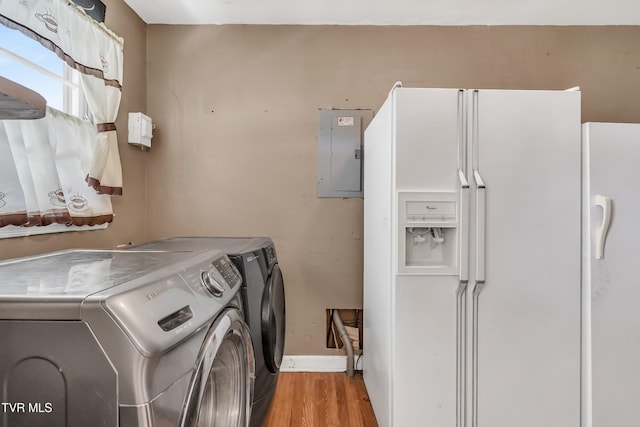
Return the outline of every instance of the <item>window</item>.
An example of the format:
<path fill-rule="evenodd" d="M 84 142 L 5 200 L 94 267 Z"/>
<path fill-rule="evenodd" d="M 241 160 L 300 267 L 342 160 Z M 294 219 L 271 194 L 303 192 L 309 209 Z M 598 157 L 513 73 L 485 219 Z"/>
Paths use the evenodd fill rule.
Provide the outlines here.
<path fill-rule="evenodd" d="M 6 66 L 0 68 L 0 74 L 40 93 L 49 101 L 45 117 L 39 120 L 0 120 L 0 230 L 13 225 L 25 229 L 26 234 L 38 233 L 51 224 L 62 224 L 65 231 L 72 229 L 66 225 L 101 227 L 114 219 L 110 195 L 122 195 L 122 174 L 115 123 L 121 98 L 123 70 L 123 39 L 103 25 L 97 23 L 78 6 L 66 0 L 47 0 L 46 2 L 8 1 L 0 2 L 0 22 L 4 27 L 0 39 L 0 58 Z M 91 115 L 84 108 L 80 88 L 84 89 Z M 36 78 L 28 78 L 35 70 L 41 75 Z"/>
<path fill-rule="evenodd" d="M 42 95 L 46 100 L 48 106 L 83 119 L 89 119 L 89 109 L 80 84 L 80 73 L 67 65 L 53 52 L 44 47 L 38 42 L 27 37 L 18 31 L 0 25 L 0 75 L 31 89 Z"/>

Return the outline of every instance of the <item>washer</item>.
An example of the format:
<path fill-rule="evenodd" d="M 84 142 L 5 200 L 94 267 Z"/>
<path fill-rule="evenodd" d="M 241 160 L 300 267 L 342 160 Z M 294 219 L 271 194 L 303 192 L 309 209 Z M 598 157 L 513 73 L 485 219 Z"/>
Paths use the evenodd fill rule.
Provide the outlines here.
<path fill-rule="evenodd" d="M 102 426 L 138 427 L 247 426 L 250 417 L 255 366 L 249 329 L 244 320 L 241 292 L 242 278 L 234 264 L 221 251 L 106 251 L 72 250 L 0 262 L 0 379 L 4 387 L 0 390 L 0 425 L 4 427 L 66 426 L 71 427 Z"/>
<path fill-rule="evenodd" d="M 279 267 L 275 247 L 271 239 L 266 237 L 238 238 L 210 237 L 179 237 L 170 239 L 155 241 L 136 247 L 136 249 L 175 250 L 196 250 L 217 249 L 227 254 L 243 276 L 244 288 L 245 310 L 256 357 L 256 375 L 253 408 L 250 426 L 257 427 L 261 425 L 267 413 L 275 392 L 284 349 L 286 321 L 284 283 L 282 273 Z"/>

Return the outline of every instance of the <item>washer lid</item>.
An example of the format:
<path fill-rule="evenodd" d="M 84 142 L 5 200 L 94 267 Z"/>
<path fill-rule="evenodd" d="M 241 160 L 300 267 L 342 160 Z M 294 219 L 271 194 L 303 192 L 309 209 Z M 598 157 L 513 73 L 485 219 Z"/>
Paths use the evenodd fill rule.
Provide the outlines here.
<path fill-rule="evenodd" d="M 143 277 L 147 275 L 171 268 L 193 256 L 193 252 L 139 251 L 68 250 L 31 257 L 10 260 L 0 263 L 0 317 L 5 319 L 20 318 L 78 319 L 80 314 L 80 304 L 88 296 Z"/>

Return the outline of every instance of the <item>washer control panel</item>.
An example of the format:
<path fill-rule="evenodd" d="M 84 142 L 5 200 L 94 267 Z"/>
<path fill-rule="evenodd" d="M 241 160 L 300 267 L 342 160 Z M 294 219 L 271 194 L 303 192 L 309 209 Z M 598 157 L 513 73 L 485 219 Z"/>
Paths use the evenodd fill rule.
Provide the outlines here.
<path fill-rule="evenodd" d="M 102 306 L 119 325 L 140 352 L 146 356 L 158 354 L 170 348 L 211 322 L 227 305 L 237 295 L 242 283 L 241 275 L 226 255 L 217 249 L 195 254 L 183 261 L 143 276 L 144 282 L 139 279 L 108 289 L 109 294 L 91 297 Z"/>
<path fill-rule="evenodd" d="M 205 270 L 201 272 L 201 282 L 204 286 L 213 296 L 218 297 L 222 296 L 226 288 L 232 289 L 239 285 L 242 280 L 240 274 L 234 265 L 230 261 L 228 257 L 224 256 L 217 259 L 212 263 L 213 267 Z"/>
<path fill-rule="evenodd" d="M 231 288 L 235 287 L 238 281 L 241 281 L 241 277 L 237 269 L 229 259 L 225 256 L 217 259 L 213 263 L 214 266 L 222 276 L 227 283 Z"/>
<path fill-rule="evenodd" d="M 201 281 L 204 286 L 213 296 L 220 297 L 224 292 L 224 286 L 221 282 L 219 275 L 216 269 L 210 269 L 201 273 Z"/>

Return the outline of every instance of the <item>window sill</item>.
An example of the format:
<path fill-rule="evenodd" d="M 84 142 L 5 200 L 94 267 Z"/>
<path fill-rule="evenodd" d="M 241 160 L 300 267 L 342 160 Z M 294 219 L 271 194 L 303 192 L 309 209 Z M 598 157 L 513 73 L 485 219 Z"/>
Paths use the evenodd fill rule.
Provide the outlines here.
<path fill-rule="evenodd" d="M 84 225 L 86 226 L 68 226 L 61 224 L 52 224 L 47 226 L 29 227 L 23 227 L 11 226 L 11 225 L 0 228 L 0 239 L 7 238 L 22 237 L 45 234 L 75 231 L 88 231 L 105 229 L 108 227 L 108 223 L 94 226 Z"/>

